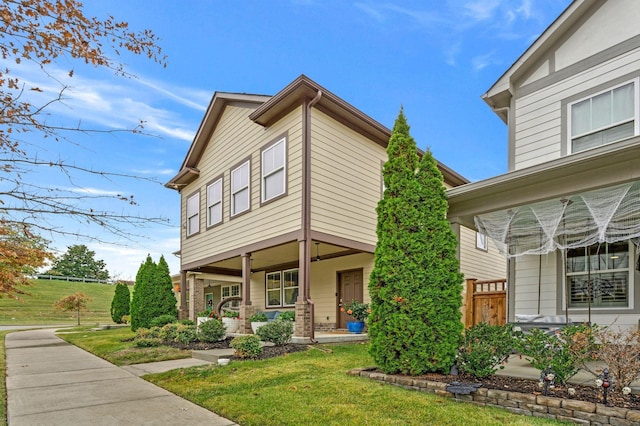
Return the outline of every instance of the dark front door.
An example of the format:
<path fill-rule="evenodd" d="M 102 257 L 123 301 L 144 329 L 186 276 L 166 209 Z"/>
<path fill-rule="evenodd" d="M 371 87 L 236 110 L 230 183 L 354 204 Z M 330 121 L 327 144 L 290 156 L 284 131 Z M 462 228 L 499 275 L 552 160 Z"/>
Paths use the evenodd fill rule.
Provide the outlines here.
<path fill-rule="evenodd" d="M 344 303 L 348 303 L 354 300 L 362 302 L 363 300 L 363 272 L 362 268 L 357 270 L 338 272 L 338 301 L 339 307 Z M 346 321 L 354 321 L 353 317 L 349 316 L 344 312 L 341 312 L 338 308 L 338 328 L 346 328 Z"/>

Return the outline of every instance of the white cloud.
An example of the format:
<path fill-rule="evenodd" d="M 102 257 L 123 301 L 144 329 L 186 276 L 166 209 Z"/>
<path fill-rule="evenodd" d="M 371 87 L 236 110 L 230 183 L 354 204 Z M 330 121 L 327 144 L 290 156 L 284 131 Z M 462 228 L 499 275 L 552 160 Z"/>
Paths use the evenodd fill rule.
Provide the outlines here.
<path fill-rule="evenodd" d="M 472 58 L 472 66 L 474 71 L 479 71 L 491 64 L 494 63 L 493 59 L 495 52 L 492 52 Z"/>
<path fill-rule="evenodd" d="M 500 0 L 480 0 L 478 1 L 469 2 L 464 5 L 465 15 L 476 21 L 484 21 L 489 19 L 493 17 L 495 11 L 500 4 Z"/>
<path fill-rule="evenodd" d="M 94 196 L 118 196 L 123 195 L 121 192 L 101 189 L 89 187 L 68 187 L 64 188 L 58 188 L 61 190 L 71 192 L 73 193 L 86 194 Z"/>
<path fill-rule="evenodd" d="M 133 169 L 132 172 L 136 174 L 143 175 L 161 175 L 165 176 L 169 175 L 173 175 L 177 173 L 175 169 L 166 168 L 168 169 Z"/>

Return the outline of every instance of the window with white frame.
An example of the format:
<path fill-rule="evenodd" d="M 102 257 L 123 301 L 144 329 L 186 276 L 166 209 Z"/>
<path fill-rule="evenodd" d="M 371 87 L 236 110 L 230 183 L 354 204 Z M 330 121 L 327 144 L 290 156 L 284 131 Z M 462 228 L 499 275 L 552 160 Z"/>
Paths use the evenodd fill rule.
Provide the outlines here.
<path fill-rule="evenodd" d="M 286 138 L 282 138 L 277 142 L 262 151 L 262 201 L 265 202 L 285 193 L 286 191 Z"/>
<path fill-rule="evenodd" d="M 221 299 L 224 300 L 228 298 L 237 296 L 241 296 L 241 288 L 240 284 L 233 284 L 229 285 L 225 285 L 221 286 Z M 227 307 L 235 308 L 239 308 L 241 302 L 236 300 L 231 302 L 227 303 Z"/>
<path fill-rule="evenodd" d="M 186 205 L 186 231 L 188 236 L 195 234 L 199 232 L 199 219 L 200 199 L 200 195 L 198 191 L 187 198 Z"/>
<path fill-rule="evenodd" d="M 248 159 L 246 162 L 231 171 L 231 216 L 236 215 L 250 209 L 250 162 Z"/>
<path fill-rule="evenodd" d="M 291 270 L 271 272 L 266 274 L 266 307 L 279 307 L 294 306 L 298 296 L 299 283 L 298 278 L 298 269 L 293 269 Z"/>
<path fill-rule="evenodd" d="M 222 178 L 220 178 L 215 181 L 207 186 L 207 226 L 212 226 L 221 222 L 222 222 Z"/>
<path fill-rule="evenodd" d="M 488 245 L 487 236 L 479 232 L 476 232 L 476 248 L 482 250 L 487 251 L 488 249 Z"/>
<path fill-rule="evenodd" d="M 567 250 L 567 276 L 569 293 L 569 308 L 575 308 L 626 308 L 630 307 L 631 293 L 633 278 L 633 244 L 627 241 L 612 243 L 603 243 L 590 246 Z"/>
<path fill-rule="evenodd" d="M 597 94 L 588 98 L 569 104 L 569 112 L 570 124 L 569 128 L 570 152 L 575 153 L 630 137 L 638 134 L 638 80 L 636 79 Z"/>

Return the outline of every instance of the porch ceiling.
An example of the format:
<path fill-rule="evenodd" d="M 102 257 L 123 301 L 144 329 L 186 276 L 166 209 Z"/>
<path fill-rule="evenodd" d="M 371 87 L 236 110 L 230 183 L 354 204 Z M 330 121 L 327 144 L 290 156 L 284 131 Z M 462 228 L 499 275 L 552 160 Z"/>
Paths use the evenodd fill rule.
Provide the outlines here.
<path fill-rule="evenodd" d="M 264 249 L 251 252 L 251 270 L 255 272 L 284 267 L 290 267 L 298 262 L 299 250 L 299 242 L 292 242 Z M 321 242 L 312 242 L 311 259 L 314 262 L 319 255 L 320 260 L 325 260 L 331 258 L 355 253 L 356 251 L 339 246 Z M 213 271 L 215 270 L 222 271 L 226 270 L 240 273 L 242 269 L 242 260 L 241 256 L 236 256 L 229 259 L 211 263 L 198 269 L 205 272 L 208 270 Z"/>

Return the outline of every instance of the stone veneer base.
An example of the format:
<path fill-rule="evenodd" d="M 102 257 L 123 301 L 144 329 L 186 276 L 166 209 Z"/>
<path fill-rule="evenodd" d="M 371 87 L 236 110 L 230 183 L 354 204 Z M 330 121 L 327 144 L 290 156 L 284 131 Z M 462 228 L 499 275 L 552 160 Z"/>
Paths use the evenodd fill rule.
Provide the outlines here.
<path fill-rule="evenodd" d="M 483 388 L 479 388 L 475 393 L 468 395 L 453 394 L 445 390 L 449 383 L 437 382 L 405 376 L 394 375 L 377 372 L 375 367 L 352 369 L 346 374 L 364 377 L 412 390 L 434 393 L 457 401 L 466 402 L 482 406 L 492 406 L 504 409 L 515 414 L 553 419 L 587 425 L 597 425 L 606 424 L 623 426 L 640 425 L 640 411 L 623 408 L 611 407 L 600 404 L 583 401 L 506 391 Z"/>

